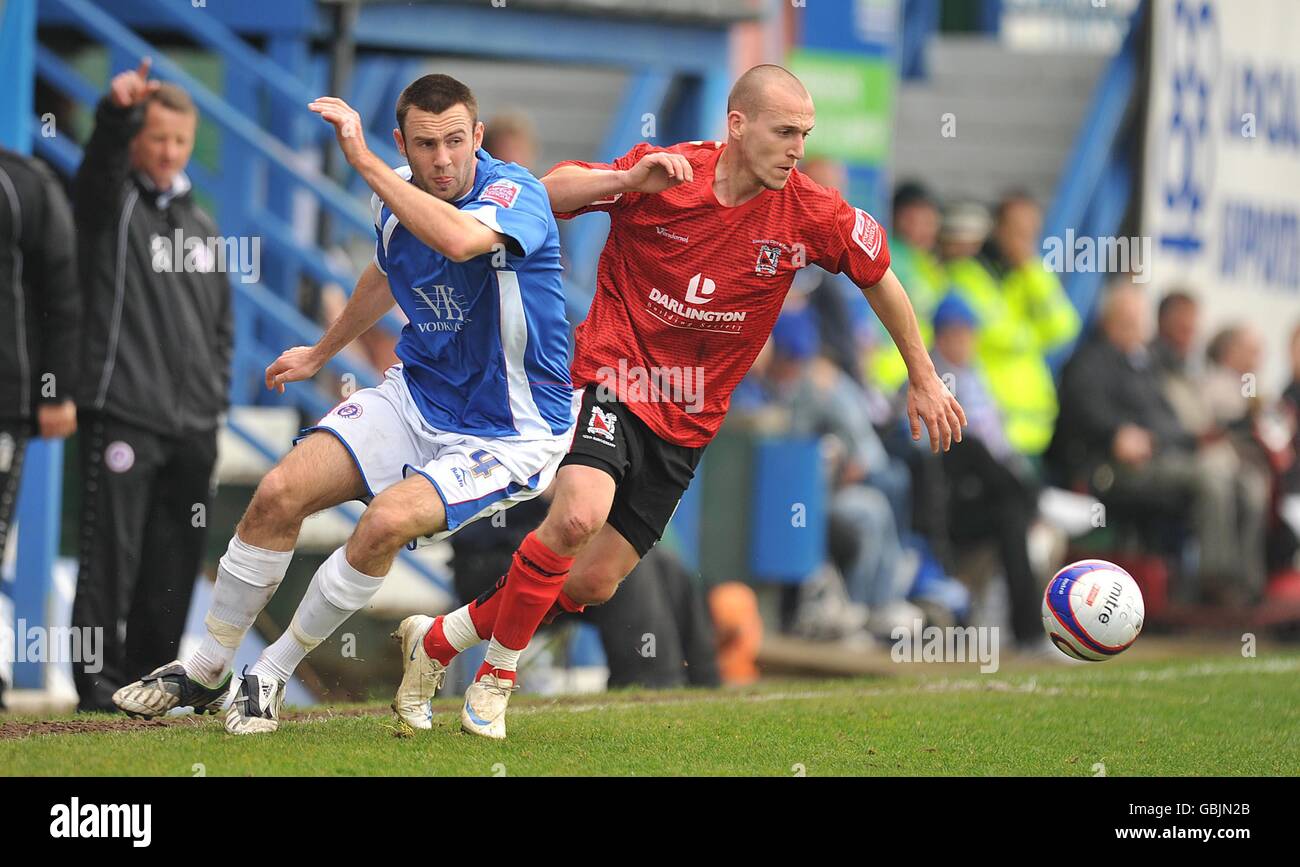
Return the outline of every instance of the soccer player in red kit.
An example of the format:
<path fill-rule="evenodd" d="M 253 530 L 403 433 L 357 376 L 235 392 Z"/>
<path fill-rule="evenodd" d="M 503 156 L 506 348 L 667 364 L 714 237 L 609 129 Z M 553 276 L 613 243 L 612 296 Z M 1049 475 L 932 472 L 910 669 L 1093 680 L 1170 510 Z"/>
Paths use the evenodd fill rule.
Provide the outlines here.
<path fill-rule="evenodd" d="M 909 368 L 908 412 L 914 440 L 926 424 L 934 450 L 960 440 L 964 414 L 929 361 L 908 296 L 891 270 L 885 233 L 872 217 L 795 169 L 815 120 L 812 100 L 799 80 L 783 68 L 764 64 L 740 77 L 728 98 L 727 142 L 689 142 L 664 149 L 641 143 L 611 165 L 563 162 L 543 178 L 556 216 L 567 218 L 597 210 L 609 212 L 612 227 L 599 262 L 597 290 L 587 318 L 577 329 L 572 378 L 574 388 L 585 388 L 572 444 L 558 474 L 548 517 L 519 545 L 508 573 L 486 594 L 443 618 L 409 617 L 397 635 L 423 631 L 424 640 L 413 644 L 396 708 L 404 719 L 428 714 L 410 699 L 432 695 L 455 653 L 491 636 L 485 663 L 468 690 L 461 716 L 463 730 L 490 738 L 505 737 L 505 711 L 520 654 L 542 621 L 604 601 L 661 536 L 704 451 L 725 418 L 731 394 L 765 344 L 797 269 L 811 263 L 854 279 L 892 336 Z"/>

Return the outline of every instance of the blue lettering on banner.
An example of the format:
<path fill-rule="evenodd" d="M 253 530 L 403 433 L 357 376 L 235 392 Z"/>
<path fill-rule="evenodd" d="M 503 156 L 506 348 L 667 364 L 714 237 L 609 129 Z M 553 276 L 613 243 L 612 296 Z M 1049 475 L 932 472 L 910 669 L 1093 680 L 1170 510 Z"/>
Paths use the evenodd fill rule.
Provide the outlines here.
<path fill-rule="evenodd" d="M 1226 278 L 1257 281 L 1273 288 L 1300 290 L 1300 212 L 1283 207 L 1263 207 L 1240 201 L 1229 201 L 1224 204 L 1222 224 L 1223 238 L 1219 272 Z"/>
<path fill-rule="evenodd" d="M 1231 67 L 1228 79 L 1228 91 L 1226 121 L 1226 132 L 1229 139 L 1241 139 L 1247 142 L 1258 141 L 1267 142 L 1271 147 L 1289 150 L 1300 156 L 1300 69 L 1275 66 L 1260 67 L 1248 62 Z M 1243 136 L 1244 116 L 1254 116 L 1254 138 Z"/>

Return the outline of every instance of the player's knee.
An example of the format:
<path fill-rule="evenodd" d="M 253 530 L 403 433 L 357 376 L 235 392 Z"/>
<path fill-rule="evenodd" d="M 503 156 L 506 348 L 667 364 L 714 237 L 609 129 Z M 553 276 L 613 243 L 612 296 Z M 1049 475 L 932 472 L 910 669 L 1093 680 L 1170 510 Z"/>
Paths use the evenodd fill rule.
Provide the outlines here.
<path fill-rule="evenodd" d="M 271 470 L 260 482 L 247 510 L 244 520 L 260 526 L 280 528 L 300 522 L 305 518 L 300 493 L 290 481 L 287 474 L 279 466 Z"/>
<path fill-rule="evenodd" d="M 576 551 L 586 546 L 601 528 L 604 522 L 603 516 L 598 515 L 593 511 L 580 508 L 572 508 L 557 516 L 553 520 L 548 516 L 549 529 L 557 535 L 566 550 Z"/>
<path fill-rule="evenodd" d="M 359 548 L 359 553 L 374 554 L 397 550 L 409 540 L 408 522 L 398 509 L 387 506 L 376 500 L 365 510 L 353 533 L 352 544 Z"/>

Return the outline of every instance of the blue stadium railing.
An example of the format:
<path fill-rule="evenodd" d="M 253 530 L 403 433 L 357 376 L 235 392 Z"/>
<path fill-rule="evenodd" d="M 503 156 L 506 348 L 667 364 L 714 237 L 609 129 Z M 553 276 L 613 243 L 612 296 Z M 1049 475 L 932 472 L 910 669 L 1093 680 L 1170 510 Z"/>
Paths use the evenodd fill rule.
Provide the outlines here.
<path fill-rule="evenodd" d="M 1131 201 L 1134 186 L 1136 141 L 1131 109 L 1138 94 L 1138 69 L 1147 3 L 1143 0 L 1133 12 L 1124 42 L 1108 64 L 1096 88 L 1069 157 L 1063 167 L 1053 200 L 1044 220 L 1044 238 L 1065 238 L 1069 229 L 1078 237 L 1110 237 L 1118 234 Z M 1090 320 L 1106 276 L 1099 271 L 1087 272 L 1071 271 L 1060 275 L 1067 293 L 1085 322 Z M 1062 363 L 1072 347 L 1067 347 L 1053 356 L 1056 363 Z"/>

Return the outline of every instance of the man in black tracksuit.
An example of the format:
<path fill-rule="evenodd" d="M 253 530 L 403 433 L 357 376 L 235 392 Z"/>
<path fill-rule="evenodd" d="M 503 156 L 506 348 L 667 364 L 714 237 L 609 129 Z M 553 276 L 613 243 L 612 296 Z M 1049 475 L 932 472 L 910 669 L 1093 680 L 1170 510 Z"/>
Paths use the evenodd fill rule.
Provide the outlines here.
<path fill-rule="evenodd" d="M 72 625 L 104 628 L 102 669 L 95 673 L 73 664 L 80 709 L 114 711 L 112 693 L 143 671 L 176 656 L 195 579 L 200 568 L 220 418 L 227 408 L 232 346 L 231 289 L 210 251 L 187 251 L 184 241 L 218 237 L 214 223 L 193 201 L 184 168 L 192 150 L 198 115 L 186 92 L 173 85 L 148 81 L 148 60 L 139 69 L 118 74 L 97 109 L 95 126 L 74 186 L 85 312 L 85 335 L 79 397 L 82 492 L 80 569 Z"/>
<path fill-rule="evenodd" d="M 0 563 L 4 562 L 6 543 L 15 509 L 26 443 L 32 435 L 63 439 L 77 428 L 75 404 L 81 301 L 77 279 L 72 215 L 60 184 L 44 164 L 0 147 Z M 0 679 L 0 709 L 3 705 L 4 682 Z"/>

